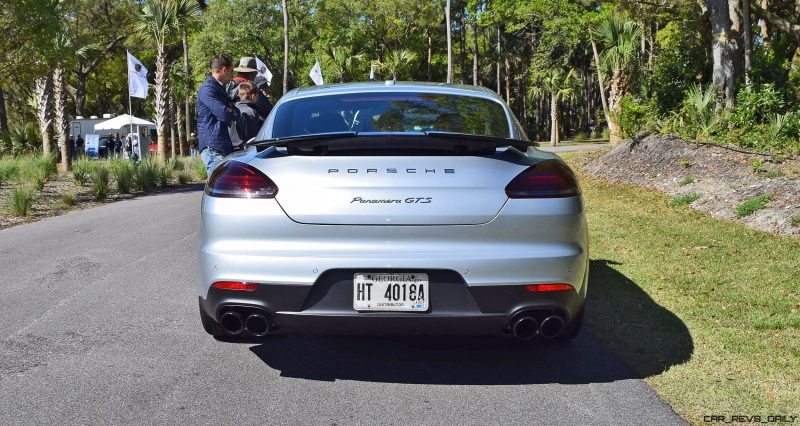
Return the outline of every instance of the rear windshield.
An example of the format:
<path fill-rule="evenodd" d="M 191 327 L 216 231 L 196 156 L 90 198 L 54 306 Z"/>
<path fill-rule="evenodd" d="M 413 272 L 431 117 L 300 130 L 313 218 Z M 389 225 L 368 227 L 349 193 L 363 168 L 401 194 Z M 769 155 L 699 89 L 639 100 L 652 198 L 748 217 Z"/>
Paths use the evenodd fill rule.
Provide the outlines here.
<path fill-rule="evenodd" d="M 276 112 L 272 135 L 259 135 L 259 139 L 294 136 L 323 133 L 352 131 L 357 132 L 386 132 L 390 133 L 434 131 L 448 132 L 507 138 L 511 138 L 508 120 L 501 104 L 491 100 L 475 97 L 444 94 L 409 93 L 359 93 L 331 95 L 298 99 L 282 104 Z"/>

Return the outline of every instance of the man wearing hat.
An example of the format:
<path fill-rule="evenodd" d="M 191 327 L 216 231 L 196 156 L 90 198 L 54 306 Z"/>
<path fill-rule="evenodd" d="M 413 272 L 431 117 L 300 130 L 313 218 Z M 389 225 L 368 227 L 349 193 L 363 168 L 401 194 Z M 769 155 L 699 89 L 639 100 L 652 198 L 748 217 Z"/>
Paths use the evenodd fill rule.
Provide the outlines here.
<path fill-rule="evenodd" d="M 238 73 L 227 86 L 227 91 L 229 99 L 234 103 L 239 101 L 239 92 L 238 88 L 239 84 L 246 81 L 254 83 L 261 89 L 266 80 L 260 85 L 255 81 L 258 73 L 256 61 L 254 57 L 240 57 L 239 67 L 232 69 Z M 264 94 L 264 90 L 260 90 L 255 102 L 256 106 L 256 110 L 261 117 L 266 117 L 272 109 L 272 105 Z"/>

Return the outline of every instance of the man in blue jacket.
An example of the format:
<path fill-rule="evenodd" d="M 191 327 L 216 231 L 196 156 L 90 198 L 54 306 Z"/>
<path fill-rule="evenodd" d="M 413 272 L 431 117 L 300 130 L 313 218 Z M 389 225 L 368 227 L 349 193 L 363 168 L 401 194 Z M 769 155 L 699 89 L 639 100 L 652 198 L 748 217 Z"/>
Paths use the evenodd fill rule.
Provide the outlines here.
<path fill-rule="evenodd" d="M 215 168 L 221 163 L 224 158 L 232 152 L 233 148 L 229 132 L 229 127 L 236 119 L 236 109 L 229 103 L 225 86 L 231 81 L 232 71 L 232 61 L 229 56 L 221 54 L 213 57 L 211 63 L 211 74 L 205 82 L 200 86 L 197 96 L 197 103 L 196 107 L 198 144 L 200 149 L 200 155 L 206 166 L 208 176 L 210 177 Z"/>

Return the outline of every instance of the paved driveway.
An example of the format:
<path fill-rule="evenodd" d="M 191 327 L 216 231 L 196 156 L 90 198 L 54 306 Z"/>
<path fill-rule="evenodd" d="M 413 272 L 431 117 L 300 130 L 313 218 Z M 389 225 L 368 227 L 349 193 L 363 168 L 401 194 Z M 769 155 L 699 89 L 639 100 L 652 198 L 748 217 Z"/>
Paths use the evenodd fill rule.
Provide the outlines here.
<path fill-rule="evenodd" d="M 593 336 L 585 332 L 571 344 L 559 349 L 525 346 L 504 339 L 364 338 L 293 336 L 273 338 L 262 344 L 221 343 L 206 335 L 200 327 L 193 284 L 201 191 L 194 189 L 119 202 L 0 231 L 0 424 L 147 423 L 208 424 L 502 424 L 567 423 L 620 424 L 625 423 L 676 424 L 684 422 L 639 378 Z"/>

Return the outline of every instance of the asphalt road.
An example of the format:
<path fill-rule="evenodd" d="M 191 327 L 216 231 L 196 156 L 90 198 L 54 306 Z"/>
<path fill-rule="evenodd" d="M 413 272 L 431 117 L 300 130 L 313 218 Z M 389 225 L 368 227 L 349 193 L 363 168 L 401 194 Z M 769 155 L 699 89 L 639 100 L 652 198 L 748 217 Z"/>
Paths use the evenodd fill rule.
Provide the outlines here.
<path fill-rule="evenodd" d="M 192 424 L 563 424 L 676 424 L 684 422 L 634 373 L 587 331 L 565 348 L 523 346 L 507 339 L 365 338 L 294 336 L 272 338 L 261 344 L 224 343 L 207 336 L 200 326 L 193 283 L 199 214 L 199 187 L 100 206 L 0 232 L 0 424 L 140 424 L 163 423 Z"/>

